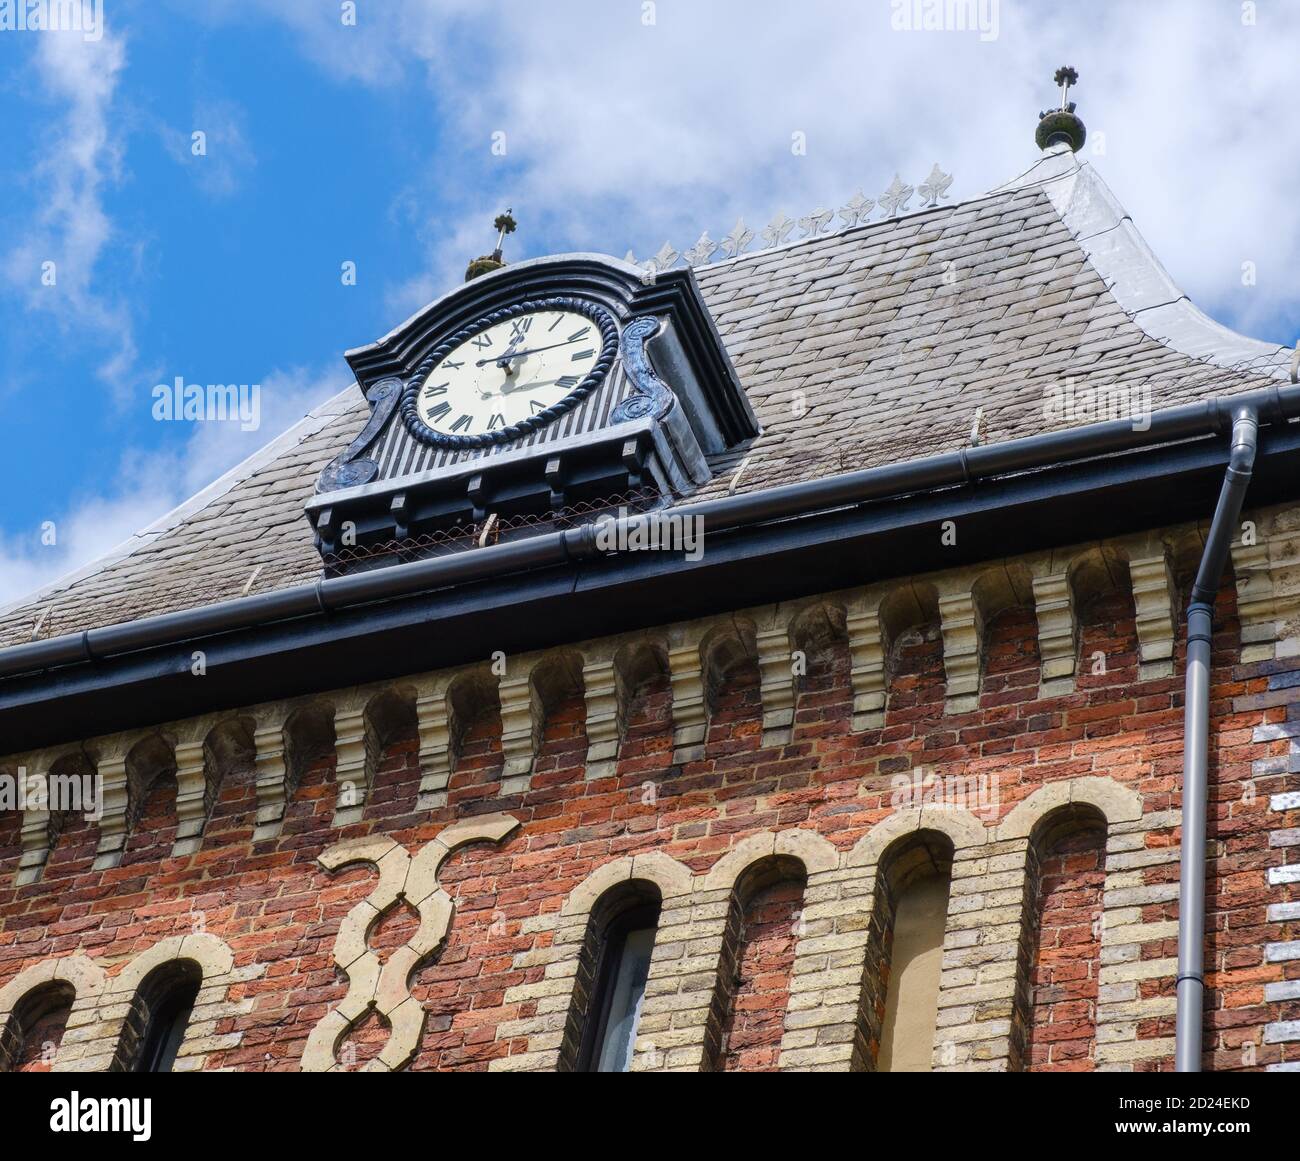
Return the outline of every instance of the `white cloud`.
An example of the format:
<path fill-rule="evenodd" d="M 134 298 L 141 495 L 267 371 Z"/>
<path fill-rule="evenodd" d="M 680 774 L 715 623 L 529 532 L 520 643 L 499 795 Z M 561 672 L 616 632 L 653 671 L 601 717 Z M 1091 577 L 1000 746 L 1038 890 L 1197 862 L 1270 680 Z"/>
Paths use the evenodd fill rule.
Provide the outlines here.
<path fill-rule="evenodd" d="M 2 257 L 4 276 L 31 308 L 53 316 L 65 331 L 89 332 L 110 348 L 97 373 L 116 388 L 135 360 L 136 351 L 130 314 L 122 303 L 97 285 L 97 265 L 115 230 L 104 208 L 104 190 L 120 177 L 123 146 L 111 108 L 127 58 L 124 39 L 107 30 L 99 41 L 87 41 L 78 32 L 45 32 L 34 35 L 33 70 L 49 108 L 40 156 L 32 168 L 25 194 L 35 208 L 22 239 Z M 53 286 L 45 283 L 46 263 L 53 263 Z"/>
<path fill-rule="evenodd" d="M 951 198 L 972 197 L 1009 179 L 1033 161 L 1036 114 L 1057 96 L 1050 77 L 1059 64 L 1072 63 L 1082 75 L 1075 97 L 1093 138 L 1086 150 L 1185 291 L 1232 326 L 1273 326 L 1300 308 L 1300 286 L 1286 276 L 1300 258 L 1300 224 L 1289 193 L 1300 173 L 1300 156 L 1286 147 L 1293 47 L 1300 32 L 1300 7 L 1258 4 L 1256 25 L 1243 23 L 1244 6 L 1207 0 L 1123 0 L 1068 6 L 1001 0 L 995 41 L 972 31 L 893 31 L 890 0 L 849 5 L 831 0 L 720 0 L 706 5 L 660 0 L 647 26 L 642 3 L 583 0 L 537 4 L 404 0 L 358 5 L 358 28 L 340 29 L 332 6 L 265 0 L 257 10 L 294 28 L 304 52 L 332 75 L 379 85 L 425 74 L 447 152 L 429 161 L 430 175 L 460 174 L 464 188 L 424 222 L 425 271 L 393 294 L 403 311 L 456 283 L 467 259 L 485 247 L 491 215 L 508 203 L 522 220 L 515 253 L 578 248 L 649 255 L 666 237 L 683 250 L 706 228 L 716 241 L 742 212 L 755 229 L 782 208 L 793 217 L 845 200 L 859 186 L 875 198 L 897 171 L 914 185 L 936 160 L 955 176 Z M 490 157 L 491 133 L 507 133 L 507 158 Z M 1258 286 L 1241 287 L 1242 262 L 1258 264 Z M 795 130 L 807 134 L 807 155 L 790 153 Z"/>
<path fill-rule="evenodd" d="M 261 383 L 261 425 L 256 432 L 243 432 L 238 422 L 205 422 L 175 425 L 179 439 L 173 450 L 130 448 L 121 455 L 112 486 L 100 495 L 82 498 L 53 519 L 55 543 L 41 544 L 41 529 L 34 529 L 26 543 L 0 543 L 0 607 L 98 559 L 200 491 L 296 423 L 304 415 L 346 387 L 349 377 L 344 371 L 316 374 L 296 368 L 270 372 Z"/>

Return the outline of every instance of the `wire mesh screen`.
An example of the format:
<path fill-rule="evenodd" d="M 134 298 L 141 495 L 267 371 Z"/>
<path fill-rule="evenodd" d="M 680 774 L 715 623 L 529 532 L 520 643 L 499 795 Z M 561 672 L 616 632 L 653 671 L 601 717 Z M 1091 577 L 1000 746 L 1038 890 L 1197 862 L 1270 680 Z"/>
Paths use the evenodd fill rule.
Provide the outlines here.
<path fill-rule="evenodd" d="M 646 512 L 660 505 L 661 495 L 657 489 L 641 488 L 548 511 L 502 517 L 490 512 L 481 520 L 403 539 L 394 539 L 368 545 L 345 547 L 336 552 L 323 554 L 325 576 L 337 576 L 392 564 L 431 558 L 542 533 L 572 528 L 592 521 L 599 516 L 625 509 L 631 514 Z"/>

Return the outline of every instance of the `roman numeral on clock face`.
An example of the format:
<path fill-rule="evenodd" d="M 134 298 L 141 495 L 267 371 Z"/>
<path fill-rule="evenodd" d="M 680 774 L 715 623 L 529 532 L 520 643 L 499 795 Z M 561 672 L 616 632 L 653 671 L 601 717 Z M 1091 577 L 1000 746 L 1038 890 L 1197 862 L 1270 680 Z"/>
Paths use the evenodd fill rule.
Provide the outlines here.
<path fill-rule="evenodd" d="M 527 333 L 531 326 L 533 320 L 531 316 L 525 316 L 514 321 L 511 325 L 511 337 L 512 341 L 522 339 Z"/>
<path fill-rule="evenodd" d="M 467 430 L 472 424 L 472 417 L 467 414 L 461 414 L 457 420 L 452 424 L 451 429 L 453 431 Z"/>
<path fill-rule="evenodd" d="M 490 418 L 487 425 L 487 430 L 490 431 L 505 427 L 505 420 L 503 415 L 499 412 L 493 414 Z"/>
<path fill-rule="evenodd" d="M 593 349 L 587 349 L 573 354 L 571 361 L 576 361 L 585 360 L 593 357 L 595 353 Z"/>
<path fill-rule="evenodd" d="M 432 398 L 446 393 L 450 383 L 445 383 L 440 385 L 427 385 L 424 389 L 422 394 L 427 398 Z"/>
<path fill-rule="evenodd" d="M 556 379 L 556 384 L 561 387 L 567 389 L 571 389 L 577 386 L 580 381 L 577 376 L 570 375 L 566 375 Z"/>
<path fill-rule="evenodd" d="M 584 337 L 590 333 L 591 327 L 587 326 L 575 332 L 567 338 L 567 342 L 574 342 Z"/>
<path fill-rule="evenodd" d="M 493 341 L 489 334 L 486 332 L 475 337 L 472 341 L 473 346 L 480 350 L 485 349 L 491 346 Z"/>
<path fill-rule="evenodd" d="M 429 409 L 428 414 L 429 421 L 432 422 L 440 419 L 446 415 L 451 411 L 451 406 L 449 402 L 444 401 Z"/>
<path fill-rule="evenodd" d="M 536 414 L 546 410 L 546 407 L 535 400 L 531 400 L 529 401 L 532 414 Z"/>

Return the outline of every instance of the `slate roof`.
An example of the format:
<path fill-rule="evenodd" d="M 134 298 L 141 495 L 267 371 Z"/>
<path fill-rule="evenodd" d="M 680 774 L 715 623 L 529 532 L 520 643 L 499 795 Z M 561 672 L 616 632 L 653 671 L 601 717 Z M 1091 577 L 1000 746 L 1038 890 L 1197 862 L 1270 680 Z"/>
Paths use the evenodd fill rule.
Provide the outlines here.
<path fill-rule="evenodd" d="M 1254 389 L 1286 376 L 1290 351 L 1235 335 L 1201 315 L 1172 284 L 1095 172 L 1059 146 L 1017 180 L 983 197 L 735 258 L 696 269 L 700 287 L 765 432 L 751 446 L 732 456 L 702 495 L 746 491 L 954 449 L 966 445 L 977 408 L 982 408 L 984 442 L 997 442 L 1070 424 L 1045 420 L 1044 402 L 1049 386 L 1146 386 L 1157 409 L 1207 396 Z M 103 560 L 0 612 L 0 647 L 29 641 L 39 620 L 40 639 L 284 587 L 317 577 L 320 563 L 302 513 L 321 467 L 359 432 L 369 411 L 355 386 L 318 409 L 260 453 Z"/>

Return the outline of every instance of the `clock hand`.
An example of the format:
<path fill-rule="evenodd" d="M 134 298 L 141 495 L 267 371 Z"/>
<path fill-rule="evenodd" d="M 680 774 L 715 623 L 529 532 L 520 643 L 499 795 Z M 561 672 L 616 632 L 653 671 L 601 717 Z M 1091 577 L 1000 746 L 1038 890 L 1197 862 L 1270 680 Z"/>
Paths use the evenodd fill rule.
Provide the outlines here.
<path fill-rule="evenodd" d="M 493 362 L 506 369 L 512 360 L 522 358 L 535 353 L 571 344 L 581 340 L 577 339 L 571 339 L 566 341 L 521 351 L 508 351 L 501 356 L 496 356 L 478 360 L 476 366 L 481 367 Z"/>
<path fill-rule="evenodd" d="M 522 383 L 515 386 L 510 386 L 509 381 L 503 384 L 501 390 L 497 394 L 504 396 L 505 395 L 534 389 L 543 386 L 556 385 L 560 379 L 553 379 L 551 380 L 543 380 L 531 381 L 527 383 Z"/>

